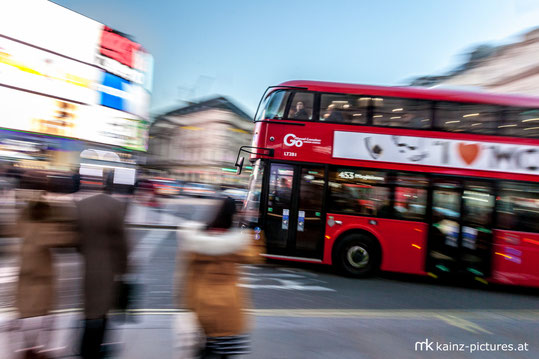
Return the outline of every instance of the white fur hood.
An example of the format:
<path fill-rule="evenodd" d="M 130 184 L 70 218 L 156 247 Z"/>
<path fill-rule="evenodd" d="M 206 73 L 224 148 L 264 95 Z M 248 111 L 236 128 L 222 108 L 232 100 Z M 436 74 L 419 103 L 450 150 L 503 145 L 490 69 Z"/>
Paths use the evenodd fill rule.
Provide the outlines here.
<path fill-rule="evenodd" d="M 235 253 L 245 248 L 249 243 L 249 238 L 247 234 L 242 232 L 238 229 L 231 229 L 225 232 L 219 233 L 213 233 L 203 230 L 205 224 L 198 222 L 189 221 L 181 224 L 178 233 L 178 240 L 182 251 L 213 256 L 225 255 Z"/>

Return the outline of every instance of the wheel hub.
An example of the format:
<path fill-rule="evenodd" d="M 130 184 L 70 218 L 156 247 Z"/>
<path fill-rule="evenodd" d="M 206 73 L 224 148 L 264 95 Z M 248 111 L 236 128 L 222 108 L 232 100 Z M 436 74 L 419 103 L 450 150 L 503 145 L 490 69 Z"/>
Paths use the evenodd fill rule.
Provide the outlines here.
<path fill-rule="evenodd" d="M 366 249 L 360 246 L 353 246 L 348 249 L 347 254 L 347 259 L 350 265 L 356 268 L 364 268 L 369 262 L 369 255 Z"/>

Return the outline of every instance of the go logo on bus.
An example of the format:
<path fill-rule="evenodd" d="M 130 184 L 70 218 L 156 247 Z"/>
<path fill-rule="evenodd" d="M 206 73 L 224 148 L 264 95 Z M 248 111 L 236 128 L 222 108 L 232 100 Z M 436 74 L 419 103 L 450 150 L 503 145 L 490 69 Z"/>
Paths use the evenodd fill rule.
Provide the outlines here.
<path fill-rule="evenodd" d="M 303 145 L 303 141 L 295 135 L 293 134 L 287 134 L 284 138 L 284 144 L 287 146 L 293 146 L 300 147 Z"/>

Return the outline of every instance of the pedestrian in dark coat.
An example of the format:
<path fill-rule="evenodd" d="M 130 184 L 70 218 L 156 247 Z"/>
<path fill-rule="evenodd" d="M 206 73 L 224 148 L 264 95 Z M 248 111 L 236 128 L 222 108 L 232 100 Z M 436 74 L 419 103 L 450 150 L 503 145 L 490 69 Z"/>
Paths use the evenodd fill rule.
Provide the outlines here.
<path fill-rule="evenodd" d="M 84 305 L 85 327 L 81 345 L 81 354 L 83 358 L 100 358 L 100 346 L 103 342 L 107 324 L 107 314 L 117 301 L 119 285 L 122 276 L 127 273 L 128 249 L 127 240 L 124 225 L 126 210 L 126 204 L 108 194 L 102 193 L 79 201 L 76 206 L 77 210 L 80 251 L 84 258 Z"/>

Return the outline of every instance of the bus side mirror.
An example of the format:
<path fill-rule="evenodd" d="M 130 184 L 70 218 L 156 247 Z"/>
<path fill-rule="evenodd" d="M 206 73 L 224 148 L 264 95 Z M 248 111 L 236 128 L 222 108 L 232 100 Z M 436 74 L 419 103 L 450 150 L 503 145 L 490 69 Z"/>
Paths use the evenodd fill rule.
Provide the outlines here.
<path fill-rule="evenodd" d="M 236 170 L 236 174 L 239 175 L 241 174 L 244 162 L 244 157 L 240 157 L 235 164 Z"/>

